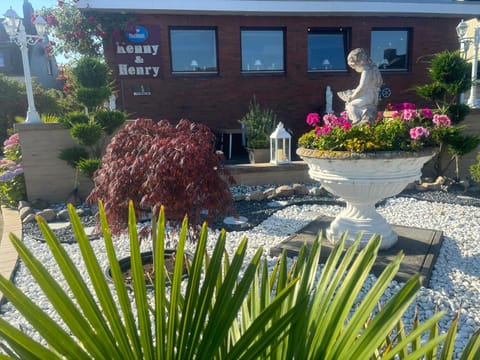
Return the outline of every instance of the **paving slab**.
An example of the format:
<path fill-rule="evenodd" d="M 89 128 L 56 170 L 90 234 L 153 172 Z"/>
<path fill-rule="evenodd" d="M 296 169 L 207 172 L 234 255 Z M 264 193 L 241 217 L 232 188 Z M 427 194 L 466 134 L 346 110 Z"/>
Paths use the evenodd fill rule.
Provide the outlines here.
<path fill-rule="evenodd" d="M 420 273 L 422 286 L 428 287 L 429 282 L 443 239 L 442 232 L 437 230 L 427 229 L 397 225 L 392 224 L 393 230 L 399 235 L 399 239 L 395 245 L 389 249 L 379 251 L 376 261 L 372 269 L 372 273 L 378 276 L 400 251 L 403 251 L 405 255 L 395 279 L 401 282 L 406 282 L 410 277 L 416 273 Z M 297 232 L 288 237 L 276 247 L 270 250 L 270 256 L 278 256 L 284 249 L 289 257 L 297 256 L 299 251 L 303 244 L 311 246 L 320 231 L 324 234 L 333 219 L 332 217 L 320 216 Z M 331 252 L 334 246 L 330 241 L 323 236 L 320 262 L 324 263 Z"/>

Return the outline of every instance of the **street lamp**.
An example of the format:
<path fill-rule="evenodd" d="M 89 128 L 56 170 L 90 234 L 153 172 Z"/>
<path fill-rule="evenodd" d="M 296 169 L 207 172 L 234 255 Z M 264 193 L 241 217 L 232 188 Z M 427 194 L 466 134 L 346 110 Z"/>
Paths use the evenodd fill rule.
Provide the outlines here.
<path fill-rule="evenodd" d="M 21 51 L 24 74 L 28 105 L 28 109 L 25 123 L 40 123 L 42 122 L 38 113 L 35 108 L 29 62 L 28 57 L 28 45 L 33 45 L 43 38 L 47 24 L 44 18 L 40 16 L 37 16 L 34 22 L 38 35 L 27 35 L 22 20 L 11 7 L 4 15 L 3 25 L 10 39 L 18 45 Z"/>
<path fill-rule="evenodd" d="M 470 95 L 467 104 L 472 108 L 478 108 L 477 99 L 477 73 L 478 53 L 478 49 L 480 41 L 480 24 L 477 24 L 474 30 L 474 37 L 467 37 L 466 34 L 468 28 L 468 24 L 463 20 L 457 25 L 456 30 L 461 46 L 461 50 L 466 55 L 470 46 L 473 45 L 473 55 L 472 64 L 471 81 L 472 79 Z"/>

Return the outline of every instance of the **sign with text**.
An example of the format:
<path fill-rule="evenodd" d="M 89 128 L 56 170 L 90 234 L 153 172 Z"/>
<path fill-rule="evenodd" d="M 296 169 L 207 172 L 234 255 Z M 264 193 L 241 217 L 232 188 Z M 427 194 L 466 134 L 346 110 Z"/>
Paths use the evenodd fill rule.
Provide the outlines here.
<path fill-rule="evenodd" d="M 119 76 L 124 77 L 149 78 L 155 78 L 159 76 L 159 58 L 160 40 L 159 27 L 154 25 L 145 25 L 135 25 L 131 32 L 125 32 L 123 39 L 115 42 L 114 47 L 116 63 Z"/>

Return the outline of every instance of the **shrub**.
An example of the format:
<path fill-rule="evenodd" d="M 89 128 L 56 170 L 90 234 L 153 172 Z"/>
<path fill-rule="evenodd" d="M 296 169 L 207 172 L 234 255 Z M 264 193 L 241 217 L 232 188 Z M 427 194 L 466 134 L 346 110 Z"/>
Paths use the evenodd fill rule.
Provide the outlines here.
<path fill-rule="evenodd" d="M 80 159 L 76 166 L 77 169 L 83 174 L 87 177 L 91 179 L 93 178 L 95 171 L 99 169 L 101 165 L 101 159 L 97 158 L 88 158 L 86 159 Z"/>
<path fill-rule="evenodd" d="M 21 152 L 19 135 L 16 133 L 4 142 L 4 159 L 0 159 L 0 203 L 7 206 L 16 207 L 19 201 L 26 199 L 26 194 L 25 181 L 23 173 L 23 169 Z"/>
<path fill-rule="evenodd" d="M 112 135 L 117 128 L 125 122 L 126 118 L 125 114 L 120 111 L 112 110 L 112 111 L 104 109 L 99 109 L 94 115 L 94 119 L 101 127 L 104 132 L 108 135 Z"/>
<path fill-rule="evenodd" d="M 89 158 L 89 155 L 86 149 L 82 147 L 71 147 L 65 149 L 60 152 L 59 158 L 62 160 L 66 161 L 68 165 L 74 168 L 77 168 L 77 164 L 78 164 L 80 160 Z"/>
<path fill-rule="evenodd" d="M 72 70 L 72 73 L 78 83 L 83 87 L 92 88 L 101 87 L 108 83 L 108 74 L 109 70 L 107 65 L 103 62 L 102 62 L 97 58 L 85 56 L 80 59 Z"/>
<path fill-rule="evenodd" d="M 65 127 L 70 129 L 71 128 L 76 124 L 85 124 L 89 122 L 89 117 L 84 112 L 74 111 L 75 112 L 70 112 L 66 114 L 60 118 L 60 123 L 64 125 Z"/>
<path fill-rule="evenodd" d="M 183 222 L 177 247 L 175 264 L 170 289 L 166 285 L 165 276 L 155 276 L 154 291 L 147 292 L 133 206 L 130 201 L 129 212 L 133 295 L 129 295 L 117 258 L 102 204 L 99 205 L 103 236 L 115 287 L 109 287 L 78 216 L 70 204 L 68 212 L 88 274 L 80 273 L 71 257 L 42 218 L 38 218 L 39 226 L 65 280 L 59 284 L 23 242 L 11 234 L 11 240 L 24 263 L 63 321 L 62 327 L 9 281 L 0 275 L 0 290 L 40 334 L 48 345 L 42 345 L 0 317 L 0 337 L 4 339 L 3 347 L 14 359 L 88 359 L 92 358 L 125 359 L 325 359 L 451 359 L 459 320 L 455 318 L 447 334 L 438 334 L 438 325 L 444 313 L 434 314 L 422 323 L 416 318 L 411 332 L 407 332 L 401 319 L 409 305 L 413 302 L 420 287 L 420 275 L 415 275 L 382 306 L 377 305 L 398 270 L 403 257 L 401 253 L 387 266 L 370 290 L 363 292 L 363 286 L 376 259 L 381 238 L 374 236 L 365 248 L 357 253 L 359 239 L 348 249 L 344 250 L 344 237 L 336 245 L 318 276 L 321 233 L 309 251 L 303 246 L 296 261 L 288 264 L 285 251 L 272 271 L 268 271 L 267 260 L 261 261 L 263 249 L 259 248 L 247 262 L 247 239 L 243 239 L 230 260 L 226 254 L 226 231 L 221 232 L 210 255 L 207 249 L 207 226 L 202 228 L 191 264 L 187 265 L 188 277 L 182 285 L 187 227 L 187 221 Z M 162 209 L 156 226 L 158 243 L 153 264 L 155 273 L 162 274 L 166 271 L 164 256 L 165 236 L 165 217 Z M 477 359 L 479 353 L 480 331 L 476 331 L 465 347 L 461 359 Z"/>
<path fill-rule="evenodd" d="M 70 134 L 75 141 L 81 145 L 88 146 L 93 146 L 99 141 L 102 136 L 102 130 L 99 124 L 95 122 L 91 122 L 87 123 L 82 123 L 74 124 L 70 130 Z"/>
<path fill-rule="evenodd" d="M 472 177 L 475 181 L 480 183 L 480 152 L 477 156 L 477 163 L 470 166 L 470 173 Z"/>
<path fill-rule="evenodd" d="M 192 123 L 187 120 L 182 120 L 175 126 L 164 120 L 157 123 L 152 120 L 139 119 L 128 124 L 113 137 L 102 160 L 102 165 L 94 177 L 94 188 L 86 201 L 93 203 L 100 199 L 104 202 L 108 220 L 115 232 L 125 230 L 127 224 L 126 217 L 129 199 L 133 201 L 137 209 L 147 210 L 164 203 L 169 207 L 169 219 L 178 224 L 187 213 L 193 225 L 199 225 L 202 212 L 207 211 L 206 219 L 213 220 L 233 209 L 233 199 L 228 187 L 233 183 L 233 179 L 221 162 L 221 157 L 215 153 L 215 136 L 206 125 Z"/>

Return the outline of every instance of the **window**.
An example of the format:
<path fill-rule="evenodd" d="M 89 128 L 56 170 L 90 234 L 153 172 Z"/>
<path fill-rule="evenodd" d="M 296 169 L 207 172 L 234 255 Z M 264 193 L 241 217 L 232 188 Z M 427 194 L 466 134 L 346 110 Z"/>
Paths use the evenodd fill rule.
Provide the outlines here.
<path fill-rule="evenodd" d="M 307 65 L 308 71 L 312 72 L 321 71 L 347 71 L 347 66 L 346 59 L 347 55 L 348 43 L 350 36 L 350 29 L 340 28 L 333 29 L 309 28 L 307 38 L 307 48 L 308 54 Z"/>
<path fill-rule="evenodd" d="M 283 73 L 285 70 L 284 40 L 285 36 L 283 29 L 241 29 L 241 48 L 242 72 L 250 73 L 259 72 L 279 72 Z"/>
<path fill-rule="evenodd" d="M 218 73 L 217 57 L 216 29 L 208 28 L 195 28 L 178 28 L 176 29 L 170 29 L 170 48 L 172 69 L 173 73 Z"/>
<path fill-rule="evenodd" d="M 409 66 L 408 59 L 409 43 L 410 31 L 407 29 L 374 29 L 371 33 L 371 58 L 377 65 L 381 71 L 407 71 Z"/>

